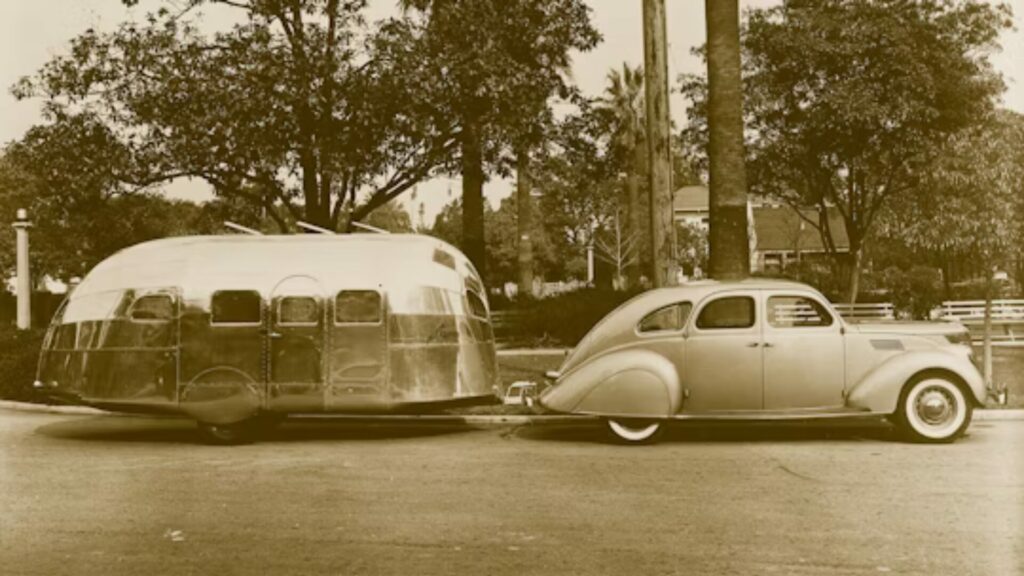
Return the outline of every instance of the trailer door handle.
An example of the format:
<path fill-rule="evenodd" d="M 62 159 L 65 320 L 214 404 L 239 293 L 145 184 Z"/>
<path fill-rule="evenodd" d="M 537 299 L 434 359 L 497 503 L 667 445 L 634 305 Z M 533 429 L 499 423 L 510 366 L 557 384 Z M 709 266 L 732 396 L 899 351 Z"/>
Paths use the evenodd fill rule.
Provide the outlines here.
<path fill-rule="evenodd" d="M 282 334 L 277 332 L 272 331 L 268 334 L 270 338 L 274 338 L 275 339 L 280 338 L 283 336 Z"/>

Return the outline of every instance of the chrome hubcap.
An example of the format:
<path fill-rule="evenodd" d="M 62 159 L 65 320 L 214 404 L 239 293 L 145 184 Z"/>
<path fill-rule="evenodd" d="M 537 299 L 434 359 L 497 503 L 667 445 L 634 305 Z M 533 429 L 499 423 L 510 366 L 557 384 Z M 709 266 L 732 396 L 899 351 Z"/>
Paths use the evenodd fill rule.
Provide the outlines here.
<path fill-rule="evenodd" d="M 938 426 L 948 423 L 955 416 L 956 410 L 955 401 L 947 391 L 937 387 L 929 387 L 919 394 L 915 403 L 915 409 L 917 414 L 923 422 L 929 425 Z"/>

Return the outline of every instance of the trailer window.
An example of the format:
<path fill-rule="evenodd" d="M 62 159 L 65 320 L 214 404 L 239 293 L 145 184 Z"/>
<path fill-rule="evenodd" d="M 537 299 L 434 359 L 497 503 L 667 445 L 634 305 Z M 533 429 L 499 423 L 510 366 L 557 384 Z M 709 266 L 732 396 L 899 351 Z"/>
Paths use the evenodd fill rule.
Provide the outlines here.
<path fill-rule="evenodd" d="M 316 298 L 305 296 L 289 296 L 281 299 L 278 305 L 278 323 L 282 325 L 314 325 L 318 324 L 319 316 L 319 308 Z"/>
<path fill-rule="evenodd" d="M 211 324 L 259 324 L 261 320 L 261 296 L 257 291 L 249 290 L 237 290 L 235 291 L 218 291 L 213 294 L 211 304 Z"/>
<path fill-rule="evenodd" d="M 378 292 L 370 290 L 350 290 L 339 292 L 335 301 L 335 324 L 376 324 L 381 322 L 382 313 L 381 298 Z"/>
<path fill-rule="evenodd" d="M 472 291 L 467 291 L 467 298 L 471 315 L 486 320 L 487 318 L 487 310 L 481 297 Z"/>
<path fill-rule="evenodd" d="M 162 321 L 164 322 L 172 320 L 174 316 L 174 308 L 173 301 L 169 295 L 165 294 L 151 294 L 139 298 L 132 304 L 129 315 L 133 321 Z"/>

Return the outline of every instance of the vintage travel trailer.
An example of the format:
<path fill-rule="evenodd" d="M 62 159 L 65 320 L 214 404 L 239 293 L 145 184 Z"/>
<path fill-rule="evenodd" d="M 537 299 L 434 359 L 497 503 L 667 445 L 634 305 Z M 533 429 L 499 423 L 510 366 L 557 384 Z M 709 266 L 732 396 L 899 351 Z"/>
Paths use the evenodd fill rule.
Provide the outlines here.
<path fill-rule="evenodd" d="M 54 316 L 44 343 L 36 386 L 49 394 L 99 408 L 129 412 L 181 413 L 196 419 L 209 438 L 225 442 L 243 440 L 257 422 L 295 413 L 354 413 L 380 411 L 427 411 L 459 404 L 490 402 L 501 397 L 493 335 L 483 283 L 468 259 L 451 245 L 427 236 L 378 234 L 308 235 L 285 236 L 236 235 L 170 238 L 148 242 L 120 251 L 93 268 Z"/>

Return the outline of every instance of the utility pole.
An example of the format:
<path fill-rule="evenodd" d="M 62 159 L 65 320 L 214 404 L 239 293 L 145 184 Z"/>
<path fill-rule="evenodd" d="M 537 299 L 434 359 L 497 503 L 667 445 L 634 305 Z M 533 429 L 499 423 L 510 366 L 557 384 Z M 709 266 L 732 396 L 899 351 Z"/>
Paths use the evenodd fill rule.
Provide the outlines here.
<path fill-rule="evenodd" d="M 671 172 L 670 121 L 668 97 L 668 74 L 665 0 L 643 0 L 645 98 L 646 102 L 648 145 L 651 257 L 650 280 L 655 288 L 675 284 L 675 264 L 674 259 Z"/>
<path fill-rule="evenodd" d="M 16 325 L 19 330 L 27 330 L 31 328 L 31 281 L 29 255 L 29 237 L 28 230 L 31 226 L 26 209 L 18 209 L 16 215 L 16 222 L 12 225 L 16 230 L 16 290 L 17 306 Z"/>
<path fill-rule="evenodd" d="M 710 226 L 709 231 L 709 274 L 714 279 L 735 279 L 749 276 L 750 271 L 744 146 L 738 0 L 706 0 L 708 92 Z"/>

